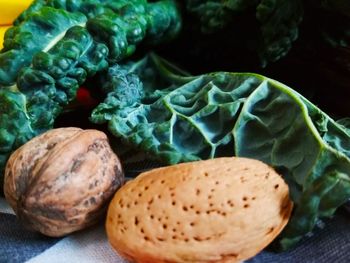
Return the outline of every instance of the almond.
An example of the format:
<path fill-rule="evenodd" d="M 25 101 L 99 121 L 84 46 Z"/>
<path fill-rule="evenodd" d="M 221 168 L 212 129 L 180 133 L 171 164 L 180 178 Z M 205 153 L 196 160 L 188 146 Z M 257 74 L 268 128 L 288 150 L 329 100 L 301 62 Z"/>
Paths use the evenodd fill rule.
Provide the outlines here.
<path fill-rule="evenodd" d="M 143 173 L 122 187 L 115 195 L 109 207 L 106 224 L 107 235 L 112 246 L 117 252 L 126 258 L 135 262 L 151 263 L 166 262 L 238 262 L 253 257 L 270 243 L 281 231 L 287 223 L 292 210 L 292 203 L 289 197 L 288 187 L 280 175 L 267 165 L 259 161 L 250 159 L 233 157 L 186 163 L 156 169 Z"/>

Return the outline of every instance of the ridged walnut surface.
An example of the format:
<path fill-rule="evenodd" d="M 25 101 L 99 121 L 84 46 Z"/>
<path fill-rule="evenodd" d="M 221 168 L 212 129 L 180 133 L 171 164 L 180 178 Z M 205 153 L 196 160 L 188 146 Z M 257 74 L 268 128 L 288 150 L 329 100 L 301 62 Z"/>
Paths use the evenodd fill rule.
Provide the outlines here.
<path fill-rule="evenodd" d="M 23 224 L 32 229 L 49 236 L 58 237 L 82 229 L 95 223 L 105 215 L 107 204 L 115 192 L 122 184 L 124 177 L 120 161 L 110 148 L 106 135 L 102 132 L 95 130 L 84 130 L 77 128 L 61 128 L 49 131 L 33 139 L 21 147 L 12 154 L 6 166 L 4 190 L 6 198 Z"/>

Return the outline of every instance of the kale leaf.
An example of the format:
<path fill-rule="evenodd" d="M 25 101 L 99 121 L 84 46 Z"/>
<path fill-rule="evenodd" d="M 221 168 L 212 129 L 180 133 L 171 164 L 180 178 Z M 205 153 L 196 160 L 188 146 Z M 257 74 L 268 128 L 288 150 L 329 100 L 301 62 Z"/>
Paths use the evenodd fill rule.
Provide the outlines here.
<path fill-rule="evenodd" d="M 103 44 L 96 42 L 85 27 L 76 26 L 69 29 L 64 37 L 51 49 L 47 52 L 39 52 L 33 58 L 31 67 L 25 68 L 21 71 L 17 80 L 17 88 L 27 97 L 27 112 L 31 119 L 32 125 L 36 131 L 45 130 L 52 128 L 55 119 L 66 105 L 75 98 L 78 89 L 86 79 L 87 76 L 90 76 L 108 67 L 107 57 L 108 55 L 108 48 Z"/>
<path fill-rule="evenodd" d="M 288 0 L 262 0 L 256 8 L 256 16 L 261 25 L 262 44 L 259 49 L 259 54 L 262 65 L 265 66 L 270 62 L 276 61 L 283 57 L 288 53 L 292 46 L 292 44 L 298 37 L 299 24 L 301 23 L 303 14 L 303 7 L 302 0 L 296 0 L 292 1 Z"/>
<path fill-rule="evenodd" d="M 270 62 L 276 61 L 287 54 L 291 47 L 293 42 L 297 39 L 298 35 L 299 25 L 301 23 L 303 15 L 303 0 L 297 0 L 293 1 L 287 0 L 265 0 L 247 1 L 237 0 L 217 1 L 193 0 L 187 2 L 187 10 L 198 18 L 202 31 L 206 33 L 212 33 L 221 29 L 226 29 L 226 33 L 231 35 L 235 38 L 240 38 L 240 36 L 235 34 L 235 28 L 240 27 L 248 27 L 244 24 L 238 24 L 239 18 L 241 16 L 249 17 L 256 22 L 257 30 L 251 32 L 248 39 L 238 39 L 242 42 L 246 44 L 253 39 L 258 43 L 256 48 L 263 66 L 266 66 Z"/>
<path fill-rule="evenodd" d="M 317 29 L 319 33 L 323 38 L 330 46 L 335 48 L 340 47 L 350 47 L 350 2 L 345 0 L 325 0 L 321 1 L 311 1 L 310 5 L 310 9 L 318 10 L 317 14 L 318 14 L 317 20 L 319 21 Z"/>
<path fill-rule="evenodd" d="M 201 30 L 208 33 L 212 32 L 219 29 L 223 28 L 234 21 L 235 15 L 244 11 L 253 6 L 253 7 L 258 4 L 258 0 L 247 1 L 243 0 L 233 0 L 217 1 L 195 0 L 188 0 L 187 3 L 187 9 L 192 13 L 196 14 L 199 18 L 201 22 Z"/>
<path fill-rule="evenodd" d="M 86 23 L 86 17 L 81 14 L 75 14 L 69 13 L 63 10 L 58 10 L 48 7 L 44 7 L 30 16 L 26 21 L 17 26 L 11 27 L 5 34 L 3 48 L 0 54 L 0 88 L 10 86 L 15 84 L 18 73 L 22 68 L 30 65 L 33 55 L 38 52 L 48 50 L 61 38 L 62 38 L 68 29 L 76 25 L 81 25 Z"/>
<path fill-rule="evenodd" d="M 113 101 L 109 97 L 92 112 L 91 120 L 97 123 L 107 123 L 111 132 L 128 144 L 154 158 L 168 164 L 233 155 L 259 159 L 275 167 L 283 176 L 290 188 L 291 197 L 295 205 L 293 214 L 286 228 L 278 240 L 279 248 L 286 249 L 294 245 L 306 234 L 314 228 L 318 219 L 331 216 L 350 196 L 350 134 L 344 126 L 336 122 L 300 94 L 279 82 L 257 74 L 218 72 L 195 76 L 187 76 L 153 53 L 141 62 L 124 66 L 123 70 L 133 77 L 122 82 L 118 81 L 118 69 L 105 72 L 109 94 L 113 94 Z M 129 96 L 128 92 L 120 92 L 117 97 L 118 90 L 135 89 L 135 82 L 140 90 L 143 86 L 144 92 L 133 101 L 122 96 Z M 125 108 L 125 101 L 131 101 Z"/>
<path fill-rule="evenodd" d="M 0 89 L 0 157 L 0 163 L 5 164 L 9 156 L 9 154 L 12 150 L 17 148 L 37 134 L 32 130 L 32 129 L 29 117 L 26 110 L 26 97 L 21 93 L 8 90 L 4 89 Z M 3 176 L 0 176 L 0 181 L 1 187 L 3 184 Z"/>
<path fill-rule="evenodd" d="M 14 64 L 18 72 L 13 72 L 11 80 L 5 84 L 12 84 L 12 79 L 16 80 L 16 84 L 2 87 L 4 99 L 0 100 L 0 110 L 1 128 L 4 132 L 0 132 L 0 178 L 7 159 L 13 150 L 34 136 L 52 128 L 57 117 L 70 102 L 75 99 L 79 86 L 84 83 L 86 79 L 107 68 L 110 62 L 118 62 L 134 53 L 137 45 L 143 41 L 157 43 L 175 36 L 180 29 L 181 21 L 176 3 L 169 0 L 148 3 L 144 1 L 130 1 L 117 12 L 106 12 L 87 19 L 82 13 L 70 13 L 66 11 L 45 6 L 31 14 L 28 18 L 8 32 L 3 54 L 18 50 L 23 55 L 24 61 L 20 66 L 14 58 L 0 57 L 0 67 Z M 23 32 L 28 35 L 27 42 L 17 37 L 11 37 L 16 32 Z M 14 100 L 7 99 L 11 91 L 19 98 L 21 105 L 13 104 Z M 35 31 L 35 26 L 31 24 L 33 20 L 42 21 L 43 29 Z M 78 23 L 66 23 L 66 17 L 81 18 Z M 15 123 L 9 122 L 9 116 L 17 115 L 26 117 L 13 119 Z M 50 11 L 53 15 L 53 21 L 45 14 Z M 59 15 L 63 16 L 61 25 L 58 20 Z M 34 43 L 38 43 L 39 47 L 34 48 Z M 60 34 L 51 35 L 56 30 Z M 26 125 L 19 125 L 26 120 Z M 46 35 L 50 35 L 49 40 L 46 39 Z M 30 30 L 26 30 L 29 24 Z M 17 40 L 22 42 L 17 44 Z"/>
<path fill-rule="evenodd" d="M 350 2 L 347 0 L 323 0 L 321 1 L 313 1 L 314 3 L 314 5 L 321 5 L 323 8 L 331 10 L 338 13 L 341 13 L 349 17 L 350 17 Z"/>
<path fill-rule="evenodd" d="M 34 0 L 27 9 L 24 10 L 13 22 L 13 24 L 17 26 L 18 25 L 25 20 L 27 20 L 29 16 L 38 11 L 44 6 L 47 1 L 45 0 Z"/>
<path fill-rule="evenodd" d="M 74 13 L 83 13 L 86 17 L 91 18 L 97 15 L 102 14 L 108 12 L 116 12 L 125 6 L 129 4 L 138 4 L 143 5 L 148 2 L 144 0 L 84 0 L 35 0 L 26 10 L 22 12 L 19 16 L 14 22 L 15 26 L 26 20 L 34 13 L 41 9 L 43 7 L 50 7 Z"/>

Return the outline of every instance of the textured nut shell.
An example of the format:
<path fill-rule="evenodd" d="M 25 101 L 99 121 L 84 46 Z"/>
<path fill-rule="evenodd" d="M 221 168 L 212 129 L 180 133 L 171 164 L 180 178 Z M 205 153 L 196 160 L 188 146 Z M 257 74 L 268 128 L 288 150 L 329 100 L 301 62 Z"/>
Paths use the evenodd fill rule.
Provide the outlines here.
<path fill-rule="evenodd" d="M 271 242 L 281 231 L 289 219 L 292 208 L 292 204 L 289 198 L 288 187 L 282 179 L 273 169 L 261 162 L 254 160 L 242 158 L 219 158 L 211 160 L 182 164 L 153 170 L 142 174 L 122 187 L 115 195 L 109 207 L 107 216 L 106 227 L 109 240 L 112 246 L 122 255 L 132 261 L 145 263 L 172 262 L 237 262 L 254 256 Z"/>
<path fill-rule="evenodd" d="M 61 236 L 86 227 L 94 223 L 104 215 L 108 202 L 123 182 L 124 178 L 120 161 L 110 148 L 106 135 L 102 132 L 95 130 L 84 130 L 77 128 L 62 128 L 51 130 L 33 139 L 18 149 L 11 155 L 6 167 L 4 189 L 5 196 L 21 221 L 29 228 L 50 236 Z"/>

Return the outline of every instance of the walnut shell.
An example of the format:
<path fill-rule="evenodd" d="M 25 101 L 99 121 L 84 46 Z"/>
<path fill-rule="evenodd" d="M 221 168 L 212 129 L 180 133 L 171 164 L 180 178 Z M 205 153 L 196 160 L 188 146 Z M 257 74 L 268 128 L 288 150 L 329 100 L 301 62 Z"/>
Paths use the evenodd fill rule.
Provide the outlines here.
<path fill-rule="evenodd" d="M 287 223 L 292 210 L 292 203 L 289 197 L 288 187 L 281 177 L 271 167 L 257 160 L 232 157 L 187 163 L 151 170 L 140 175 L 135 179 L 130 181 L 117 191 L 109 206 L 106 223 L 106 227 L 108 238 L 112 246 L 121 255 L 133 262 L 143 263 L 228 262 L 238 262 L 254 256 L 271 242 L 281 231 Z"/>
<path fill-rule="evenodd" d="M 102 132 L 95 130 L 84 130 L 77 128 L 61 128 L 51 130 L 31 140 L 14 152 L 10 157 L 5 168 L 4 185 L 4 191 L 6 199 L 14 210 L 21 222 L 30 229 L 35 230 L 52 237 L 59 237 L 84 228 L 95 223 L 104 216 L 108 203 L 116 191 L 124 181 L 124 176 L 120 161 L 111 149 L 106 135 Z"/>

